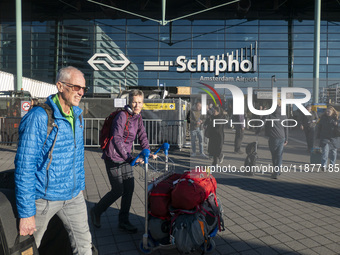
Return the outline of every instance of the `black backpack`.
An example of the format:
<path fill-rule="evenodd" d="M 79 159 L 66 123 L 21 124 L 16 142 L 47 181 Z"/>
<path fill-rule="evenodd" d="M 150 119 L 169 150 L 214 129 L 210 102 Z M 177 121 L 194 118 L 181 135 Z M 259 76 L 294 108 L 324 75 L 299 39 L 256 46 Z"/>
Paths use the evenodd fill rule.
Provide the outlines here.
<path fill-rule="evenodd" d="M 253 143 L 249 143 L 246 147 L 246 154 L 249 155 L 250 155 L 257 152 L 257 142 L 251 142 Z"/>
<path fill-rule="evenodd" d="M 178 250 L 183 253 L 190 253 L 199 250 L 201 246 L 205 244 L 208 239 L 208 234 L 205 219 L 203 215 L 198 212 L 194 212 L 190 214 L 189 213 L 185 213 L 177 215 L 171 227 L 170 243 L 175 244 Z"/>

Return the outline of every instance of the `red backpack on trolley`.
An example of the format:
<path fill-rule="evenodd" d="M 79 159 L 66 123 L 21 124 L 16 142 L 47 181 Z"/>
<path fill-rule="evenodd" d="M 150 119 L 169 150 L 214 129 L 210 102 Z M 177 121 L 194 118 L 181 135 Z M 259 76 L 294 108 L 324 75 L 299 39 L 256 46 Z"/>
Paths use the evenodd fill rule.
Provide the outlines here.
<path fill-rule="evenodd" d="M 187 210 L 192 210 L 197 206 L 201 204 L 208 198 L 211 193 L 214 193 L 216 198 L 216 192 L 217 184 L 216 180 L 210 173 L 204 172 L 199 169 L 194 169 L 184 173 L 178 181 L 171 193 L 171 203 L 172 207 Z"/>
<path fill-rule="evenodd" d="M 181 177 L 181 174 L 174 173 L 174 174 L 159 183 L 153 188 L 149 194 L 149 214 L 155 217 L 163 219 L 168 219 L 170 218 L 170 214 L 169 207 L 171 204 L 171 191 L 173 190 L 174 186 L 173 182 L 177 180 Z"/>

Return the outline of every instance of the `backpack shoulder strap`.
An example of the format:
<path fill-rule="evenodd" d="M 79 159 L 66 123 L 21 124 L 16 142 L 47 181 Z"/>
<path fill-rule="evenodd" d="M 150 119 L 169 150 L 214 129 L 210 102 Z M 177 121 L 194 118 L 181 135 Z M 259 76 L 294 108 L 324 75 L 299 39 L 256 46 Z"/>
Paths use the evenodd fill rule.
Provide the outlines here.
<path fill-rule="evenodd" d="M 83 117 L 81 113 L 79 116 L 80 125 L 81 124 L 82 126 Z"/>
<path fill-rule="evenodd" d="M 47 130 L 47 134 L 46 139 L 44 144 L 45 144 L 47 139 L 53 128 L 54 120 L 55 120 L 53 115 L 53 111 L 51 107 L 46 103 L 38 103 L 40 104 L 33 106 L 36 107 L 40 107 L 44 109 L 48 117 Z"/>
<path fill-rule="evenodd" d="M 44 147 L 47 141 L 47 139 L 52 131 L 52 130 L 55 126 L 57 128 L 57 132 L 54 139 L 53 143 L 49 151 L 48 157 L 50 160 L 46 168 L 47 182 L 45 189 L 45 193 L 46 193 L 48 185 L 48 183 L 49 177 L 48 179 L 49 169 L 53 159 L 53 154 L 52 156 L 53 151 L 57 138 L 59 129 L 57 124 L 55 123 L 55 119 L 53 115 L 53 111 L 51 107 L 48 104 L 44 103 L 43 103 L 41 104 L 36 105 L 36 107 L 40 107 L 44 109 L 48 117 L 47 130 L 47 135 L 44 143 L 43 146 Z"/>

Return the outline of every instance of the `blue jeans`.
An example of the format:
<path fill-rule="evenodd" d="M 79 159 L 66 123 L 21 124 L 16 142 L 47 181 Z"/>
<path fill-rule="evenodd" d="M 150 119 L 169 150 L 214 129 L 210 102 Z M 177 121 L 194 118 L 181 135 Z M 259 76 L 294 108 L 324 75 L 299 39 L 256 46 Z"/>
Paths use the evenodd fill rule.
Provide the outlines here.
<path fill-rule="evenodd" d="M 87 209 L 83 194 L 81 191 L 77 196 L 69 200 L 63 201 L 50 201 L 42 199 L 36 200 L 36 210 L 35 221 L 37 230 L 34 234 L 35 240 L 38 248 L 40 246 L 41 240 L 47 228 L 49 222 L 52 217 L 57 214 L 64 224 L 65 228 L 68 232 L 72 249 L 74 254 L 85 255 L 92 255 L 92 251 L 91 249 L 92 245 L 91 234 L 89 230 L 88 220 Z"/>
<path fill-rule="evenodd" d="M 281 166 L 282 164 L 283 147 L 284 147 L 285 138 L 274 138 L 270 137 L 268 141 L 270 151 L 272 156 L 272 160 L 273 166 Z"/>
<path fill-rule="evenodd" d="M 321 164 L 324 168 L 325 167 L 327 166 L 328 158 L 330 159 L 330 164 L 333 165 L 336 163 L 337 153 L 337 148 L 333 148 L 335 147 L 331 145 L 327 142 L 328 141 L 324 139 L 320 141 L 320 146 L 322 150 L 322 155 Z"/>
<path fill-rule="evenodd" d="M 203 152 L 203 137 L 202 130 L 199 129 L 199 128 L 195 128 L 197 129 L 191 131 L 191 138 L 192 152 L 195 153 L 196 153 L 196 137 L 198 138 L 199 144 L 199 148 L 201 155 Z"/>

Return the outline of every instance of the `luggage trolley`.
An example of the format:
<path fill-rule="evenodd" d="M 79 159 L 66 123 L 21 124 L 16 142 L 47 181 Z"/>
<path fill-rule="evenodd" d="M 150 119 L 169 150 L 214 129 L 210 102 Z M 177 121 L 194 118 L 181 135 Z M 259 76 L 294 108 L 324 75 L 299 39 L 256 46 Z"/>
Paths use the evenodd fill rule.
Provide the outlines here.
<path fill-rule="evenodd" d="M 159 147 L 154 154 L 155 156 L 162 149 L 164 153 L 164 159 L 159 156 L 154 161 L 156 162 L 149 162 L 150 151 L 147 149 L 142 150 L 133 161 L 130 165 L 134 166 L 138 165 L 144 167 L 144 170 L 139 178 L 144 180 L 145 188 L 145 231 L 143 235 L 142 239 L 140 243 L 140 249 L 143 253 L 148 254 L 159 248 L 166 249 L 171 249 L 177 247 L 173 244 L 167 244 L 163 245 L 154 240 L 149 234 L 149 228 L 148 217 L 149 219 L 148 210 L 148 197 L 149 193 L 158 183 L 167 178 L 174 172 L 174 162 L 169 158 L 168 153 L 170 146 L 168 143 L 165 143 Z M 144 158 L 144 165 L 136 164 L 136 160 L 140 157 Z"/>

